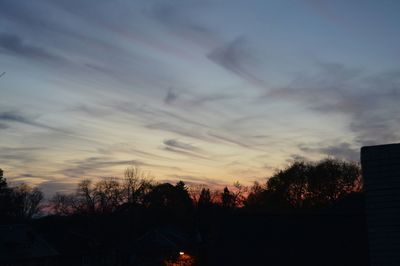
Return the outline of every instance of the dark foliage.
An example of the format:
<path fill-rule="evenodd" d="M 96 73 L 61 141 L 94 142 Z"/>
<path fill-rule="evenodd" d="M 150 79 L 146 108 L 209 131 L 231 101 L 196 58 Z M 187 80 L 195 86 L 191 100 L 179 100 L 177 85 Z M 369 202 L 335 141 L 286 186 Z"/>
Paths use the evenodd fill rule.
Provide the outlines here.
<path fill-rule="evenodd" d="M 43 199 L 43 193 L 37 188 L 33 188 L 25 184 L 22 184 L 16 187 L 9 187 L 3 175 L 3 172 L 0 168 L 0 214 L 1 222 L 17 221 L 21 221 L 32 218 L 35 215 L 39 213 L 40 209 L 40 204 Z"/>
<path fill-rule="evenodd" d="M 261 187 L 258 183 L 252 188 L 245 203 L 249 207 L 262 207 L 275 209 L 278 208 L 299 208 L 320 207 L 329 206 L 349 194 L 356 192 L 360 192 L 362 188 L 361 168 L 358 164 L 350 162 L 331 159 L 326 159 L 318 162 L 306 162 L 300 161 L 294 163 L 285 169 L 277 172 L 268 180 L 265 187 Z"/>

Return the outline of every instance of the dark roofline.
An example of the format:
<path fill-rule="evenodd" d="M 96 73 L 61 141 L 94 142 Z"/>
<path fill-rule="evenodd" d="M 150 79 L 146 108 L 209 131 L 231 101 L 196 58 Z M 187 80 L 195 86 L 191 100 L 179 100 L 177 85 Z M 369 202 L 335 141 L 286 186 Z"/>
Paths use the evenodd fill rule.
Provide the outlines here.
<path fill-rule="evenodd" d="M 396 146 L 400 146 L 400 143 L 391 143 L 387 144 L 381 144 L 365 146 L 361 147 L 361 151 L 365 150 L 366 149 L 373 149 L 390 148 Z"/>

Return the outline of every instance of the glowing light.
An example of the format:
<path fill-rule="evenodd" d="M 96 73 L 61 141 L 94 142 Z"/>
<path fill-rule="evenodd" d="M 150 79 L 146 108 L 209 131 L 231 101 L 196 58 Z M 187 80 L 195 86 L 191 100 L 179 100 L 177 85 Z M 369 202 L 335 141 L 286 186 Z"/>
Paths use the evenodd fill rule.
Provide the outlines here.
<path fill-rule="evenodd" d="M 181 256 L 185 254 L 183 251 L 180 251 L 179 253 Z"/>

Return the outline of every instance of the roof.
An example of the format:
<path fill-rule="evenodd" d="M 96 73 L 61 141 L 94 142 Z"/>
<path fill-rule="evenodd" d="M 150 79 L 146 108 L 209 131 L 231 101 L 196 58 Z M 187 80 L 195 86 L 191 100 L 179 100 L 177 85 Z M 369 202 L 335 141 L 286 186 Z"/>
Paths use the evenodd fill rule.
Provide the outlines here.
<path fill-rule="evenodd" d="M 28 226 L 20 224 L 18 225 L 0 225 L 0 261 L 16 261 L 34 259 L 49 257 L 53 257 L 60 254 L 55 250 L 39 235 L 35 232 Z"/>

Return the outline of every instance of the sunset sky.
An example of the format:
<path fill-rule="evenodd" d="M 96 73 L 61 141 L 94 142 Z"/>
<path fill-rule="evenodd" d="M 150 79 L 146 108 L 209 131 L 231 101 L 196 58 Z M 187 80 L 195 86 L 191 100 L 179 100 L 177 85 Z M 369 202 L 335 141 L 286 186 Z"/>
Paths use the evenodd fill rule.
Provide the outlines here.
<path fill-rule="evenodd" d="M 359 160 L 359 148 L 364 145 L 400 141 L 400 1 L 300 0 L 248 0 L 162 1 L 144 0 L 138 1 L 0 0 L 0 74 L 5 72 L 0 78 L 0 165 L 10 183 L 24 182 L 39 186 L 47 193 L 71 191 L 82 178 L 121 176 L 127 166 L 134 164 L 151 173 L 158 180 L 174 182 L 180 179 L 188 183 L 205 183 L 211 185 L 229 184 L 236 180 L 248 185 L 256 180 L 263 180 L 279 168 L 297 159 L 317 160 L 329 156 L 353 160 Z"/>

